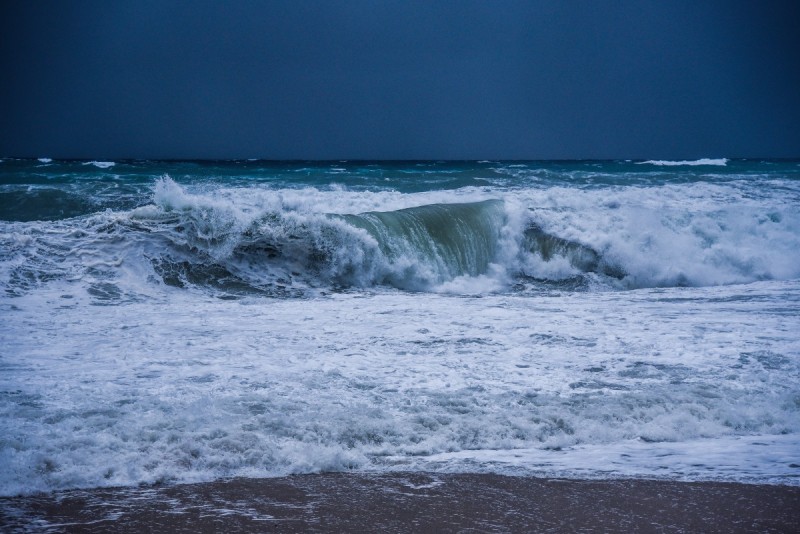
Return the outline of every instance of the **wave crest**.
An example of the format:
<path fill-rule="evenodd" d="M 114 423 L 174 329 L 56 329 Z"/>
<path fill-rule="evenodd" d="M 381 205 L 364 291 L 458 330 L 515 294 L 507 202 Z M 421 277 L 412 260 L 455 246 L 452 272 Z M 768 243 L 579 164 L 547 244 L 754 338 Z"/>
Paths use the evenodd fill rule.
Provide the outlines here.
<path fill-rule="evenodd" d="M 728 158 L 703 158 L 696 160 L 683 160 L 679 161 L 665 160 L 650 160 L 639 162 L 636 164 L 663 166 L 726 166 L 728 162 Z"/>

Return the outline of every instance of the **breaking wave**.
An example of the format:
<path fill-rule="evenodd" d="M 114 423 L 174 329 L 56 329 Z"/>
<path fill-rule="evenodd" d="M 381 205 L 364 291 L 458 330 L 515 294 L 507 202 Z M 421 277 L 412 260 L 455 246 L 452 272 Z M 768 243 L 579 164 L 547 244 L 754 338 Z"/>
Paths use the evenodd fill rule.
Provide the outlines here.
<path fill-rule="evenodd" d="M 303 295 L 314 291 L 387 286 L 403 290 L 450 292 L 471 294 L 502 291 L 627 289 L 643 287 L 706 286 L 800 277 L 798 218 L 789 207 L 717 207 L 694 211 L 667 206 L 656 212 L 643 202 L 640 189 L 627 192 L 636 198 L 599 198 L 591 190 L 560 196 L 557 188 L 531 196 L 509 195 L 502 198 L 462 198 L 445 192 L 434 199 L 451 201 L 408 206 L 389 201 L 386 208 L 348 213 L 346 207 L 353 199 L 347 191 L 329 191 L 323 202 L 302 201 L 320 191 L 252 190 L 189 192 L 167 177 L 156 182 L 152 204 L 121 212 L 107 211 L 60 221 L 33 223 L 56 225 L 43 232 L 31 226 L 3 237 L 7 291 L 18 292 L 58 279 L 90 281 L 88 293 L 109 301 L 128 293 L 149 293 L 153 281 L 174 288 L 201 288 L 222 296 L 257 294 L 282 297 Z M 53 210 L 85 213 L 91 207 L 58 192 Z M 123 279 L 137 286 L 125 289 Z"/>
<path fill-rule="evenodd" d="M 369 211 L 355 214 L 314 212 L 275 204 L 246 212 L 234 203 L 202 195 L 190 195 L 169 179 L 161 181 L 156 188 L 155 204 L 133 211 L 131 220 L 152 235 L 159 234 L 170 243 L 171 255 L 160 255 L 154 266 L 168 284 L 181 286 L 196 283 L 207 274 L 216 283 L 223 271 L 228 278 L 266 292 L 313 287 L 354 287 L 387 286 L 411 291 L 450 290 L 472 292 L 503 288 L 520 281 L 558 282 L 595 272 L 618 279 L 625 277 L 621 268 L 611 265 L 592 246 L 546 233 L 524 211 L 500 199 L 447 203 L 436 203 L 385 211 Z"/>

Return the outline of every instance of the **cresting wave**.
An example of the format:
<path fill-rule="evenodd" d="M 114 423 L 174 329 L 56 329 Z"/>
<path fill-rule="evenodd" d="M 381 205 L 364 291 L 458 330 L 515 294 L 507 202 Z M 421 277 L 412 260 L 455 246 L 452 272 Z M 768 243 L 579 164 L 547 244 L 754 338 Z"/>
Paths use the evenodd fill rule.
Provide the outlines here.
<path fill-rule="evenodd" d="M 606 260 L 602 253 L 581 242 L 549 234 L 530 217 L 532 212 L 513 202 L 498 199 L 429 204 L 386 211 L 370 211 L 353 214 L 326 213 L 268 201 L 249 209 L 216 197 L 189 194 L 167 178 L 156 185 L 155 205 L 135 210 L 130 218 L 153 234 L 161 233 L 179 254 L 155 261 L 156 269 L 168 284 L 182 286 L 200 282 L 207 273 L 218 281 L 220 273 L 260 291 L 280 293 L 309 287 L 332 286 L 336 288 L 386 286 L 415 291 L 480 292 L 504 290 L 524 283 L 584 286 L 599 276 L 610 283 L 617 283 L 626 276 L 622 268 Z"/>
<path fill-rule="evenodd" d="M 189 193 L 167 177 L 157 183 L 153 205 L 133 211 L 130 219 L 165 237 L 184 252 L 180 261 L 196 265 L 199 254 L 253 286 L 261 288 L 318 286 L 359 287 L 382 285 L 417 291 L 485 292 L 535 286 L 620 289 L 640 287 L 717 285 L 769 279 L 788 279 L 800 276 L 800 267 L 792 260 L 794 247 L 800 247 L 798 217 L 780 206 L 704 206 L 694 212 L 663 202 L 666 190 L 652 191 L 653 198 L 663 197 L 659 211 L 653 211 L 652 200 L 639 190 L 620 191 L 613 200 L 588 192 L 569 191 L 553 205 L 553 192 L 530 191 L 494 198 L 433 197 L 437 202 L 406 206 L 395 201 L 361 213 L 347 213 L 349 193 L 336 191 L 338 203 L 324 195 L 324 212 L 318 203 L 301 200 L 309 191 L 269 191 L 245 201 L 238 190 L 228 195 Z M 675 205 L 686 201 L 679 191 Z M 339 213 L 327 212 L 338 204 Z"/>

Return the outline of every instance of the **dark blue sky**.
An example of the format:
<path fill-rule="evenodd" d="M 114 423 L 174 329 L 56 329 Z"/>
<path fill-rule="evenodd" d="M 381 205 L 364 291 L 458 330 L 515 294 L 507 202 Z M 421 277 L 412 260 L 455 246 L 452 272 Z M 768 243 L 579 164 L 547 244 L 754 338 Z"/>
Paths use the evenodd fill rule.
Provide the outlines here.
<path fill-rule="evenodd" d="M 5 1 L 0 9 L 0 155 L 97 158 L 432 159 L 511 159 L 800 157 L 800 2 L 703 1 L 374 1 L 254 2 L 242 1 Z"/>

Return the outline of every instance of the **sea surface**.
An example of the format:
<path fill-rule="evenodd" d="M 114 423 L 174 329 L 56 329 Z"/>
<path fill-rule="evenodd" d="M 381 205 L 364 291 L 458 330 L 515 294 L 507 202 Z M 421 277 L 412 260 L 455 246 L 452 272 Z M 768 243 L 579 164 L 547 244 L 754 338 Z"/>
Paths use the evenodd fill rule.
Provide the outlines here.
<path fill-rule="evenodd" d="M 488 473 L 591 479 L 627 477 L 800 485 L 800 162 L 709 159 L 689 161 L 469 162 L 71 161 L 0 159 L 0 496 L 65 489 L 208 481 L 330 471 Z"/>

